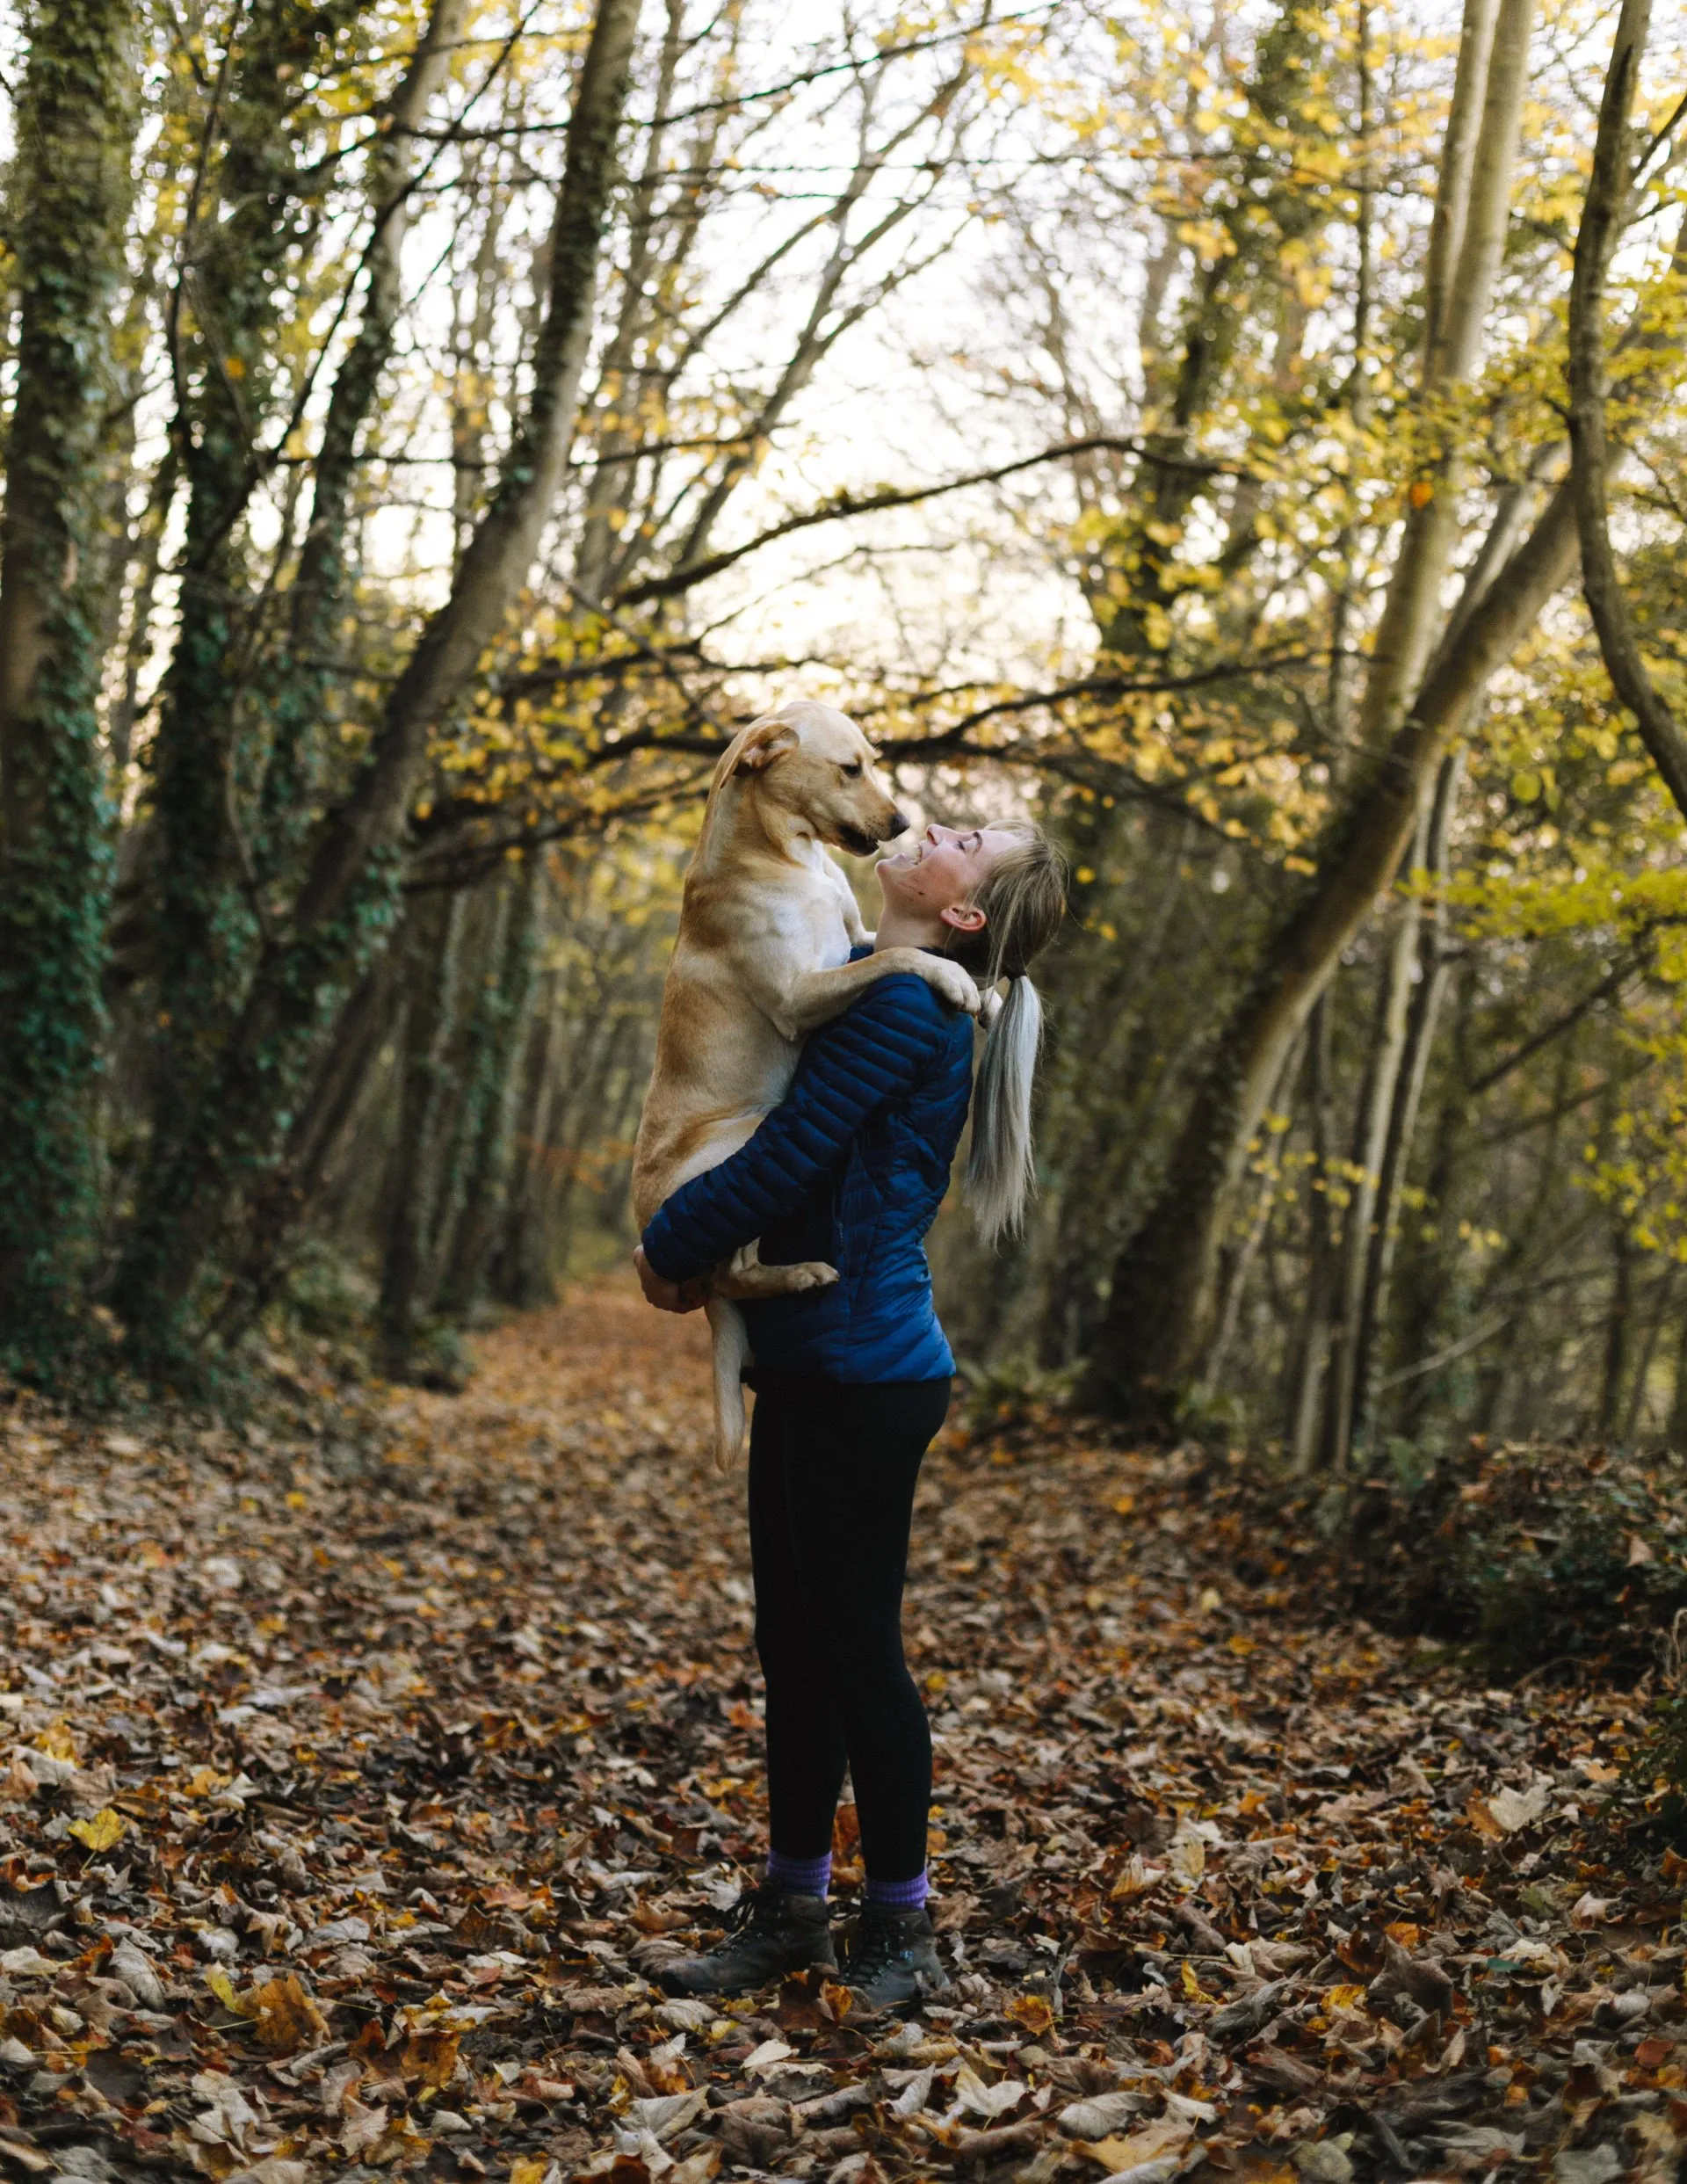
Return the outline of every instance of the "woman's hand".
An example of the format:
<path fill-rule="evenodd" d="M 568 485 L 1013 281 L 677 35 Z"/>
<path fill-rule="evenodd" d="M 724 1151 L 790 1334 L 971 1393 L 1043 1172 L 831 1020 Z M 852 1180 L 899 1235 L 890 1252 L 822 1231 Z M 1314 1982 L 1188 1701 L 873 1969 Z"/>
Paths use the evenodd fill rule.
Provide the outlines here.
<path fill-rule="evenodd" d="M 634 1258 L 635 1268 L 646 1300 L 659 1310 L 682 1315 L 702 1308 L 707 1294 L 706 1277 L 681 1283 L 672 1282 L 659 1275 L 648 1263 L 641 1245 L 635 1248 Z"/>

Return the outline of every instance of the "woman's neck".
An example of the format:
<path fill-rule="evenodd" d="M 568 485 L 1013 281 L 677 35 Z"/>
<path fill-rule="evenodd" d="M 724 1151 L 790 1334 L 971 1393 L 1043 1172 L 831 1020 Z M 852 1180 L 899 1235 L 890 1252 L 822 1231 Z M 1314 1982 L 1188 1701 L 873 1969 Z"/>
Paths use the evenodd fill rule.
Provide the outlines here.
<path fill-rule="evenodd" d="M 885 905 L 873 940 L 874 952 L 897 947 L 941 950 L 945 945 L 948 929 L 939 916 L 921 917 Z"/>

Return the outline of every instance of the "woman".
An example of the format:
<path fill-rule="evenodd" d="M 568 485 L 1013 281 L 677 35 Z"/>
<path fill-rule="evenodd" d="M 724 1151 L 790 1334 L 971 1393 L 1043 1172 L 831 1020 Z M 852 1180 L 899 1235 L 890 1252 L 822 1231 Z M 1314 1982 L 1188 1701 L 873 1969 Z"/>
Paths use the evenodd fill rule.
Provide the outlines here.
<path fill-rule="evenodd" d="M 771 1847 L 764 1883 L 742 1899 L 719 1946 L 668 1968 L 663 1983 L 675 1993 L 745 1992 L 806 1965 L 836 1968 L 827 1906 L 834 1815 L 847 1766 L 854 1786 L 867 1881 L 849 1982 L 871 2007 L 894 2006 L 944 1983 L 924 1897 L 931 1745 L 923 1706 L 903 1656 L 900 1619 L 913 1499 L 921 1461 L 948 1410 L 954 1361 L 935 1315 L 923 1240 L 945 1193 L 972 1093 L 974 1027 L 916 976 L 888 976 L 807 1041 L 789 1094 L 737 1154 L 677 1190 L 645 1230 L 636 1260 L 647 1296 L 665 1310 L 695 1309 L 709 1270 L 756 1237 L 764 1264 L 828 1260 L 839 1276 L 828 1288 L 745 1302 L 758 1390 L 749 1453 L 749 1501 L 757 1649 L 765 1680 Z M 1031 1179 L 1030 1101 L 1041 1011 L 1026 970 L 1064 914 L 1064 879 L 1058 855 L 1036 827 L 928 828 L 919 845 L 878 865 L 884 908 L 873 946 L 924 947 L 957 957 L 988 987 L 1009 983 L 980 1063 L 967 1186 L 987 1239 L 1017 1228 Z"/>

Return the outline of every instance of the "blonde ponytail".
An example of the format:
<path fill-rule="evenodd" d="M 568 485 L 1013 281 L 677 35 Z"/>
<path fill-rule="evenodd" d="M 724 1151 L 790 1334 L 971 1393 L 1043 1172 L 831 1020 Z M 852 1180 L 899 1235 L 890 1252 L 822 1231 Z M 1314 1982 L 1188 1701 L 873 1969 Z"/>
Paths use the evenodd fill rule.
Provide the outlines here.
<path fill-rule="evenodd" d="M 989 1244 L 1019 1231 L 1035 1182 L 1031 1104 L 1044 1023 L 1040 998 L 1026 971 L 1029 962 L 1054 937 L 1065 912 L 1066 875 L 1062 859 L 1039 827 L 1026 823 L 1012 828 L 1016 843 L 997 856 L 971 901 L 985 913 L 986 924 L 977 933 L 955 934 L 948 951 L 978 976 L 987 992 L 1006 979 L 1008 994 L 989 1024 L 976 1076 L 967 1193 L 983 1239 Z"/>
<path fill-rule="evenodd" d="M 1042 1037 L 1041 1000 L 1028 976 L 1010 979 L 1007 997 L 987 1034 L 976 1076 L 967 1190 L 978 1225 L 987 1244 L 1019 1232 L 1035 1180 L 1031 1114 L 1035 1070 Z"/>

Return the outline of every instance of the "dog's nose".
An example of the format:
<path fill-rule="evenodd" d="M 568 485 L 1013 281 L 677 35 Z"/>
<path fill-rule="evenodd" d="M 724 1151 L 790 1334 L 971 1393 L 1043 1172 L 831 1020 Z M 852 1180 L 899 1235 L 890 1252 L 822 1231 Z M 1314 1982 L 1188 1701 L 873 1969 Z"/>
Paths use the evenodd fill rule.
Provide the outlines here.
<path fill-rule="evenodd" d="M 907 831 L 910 824 L 909 820 L 898 810 L 893 809 L 887 820 L 883 838 L 887 840 Z"/>

